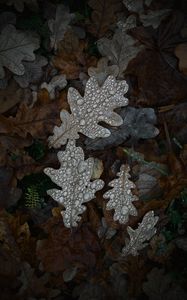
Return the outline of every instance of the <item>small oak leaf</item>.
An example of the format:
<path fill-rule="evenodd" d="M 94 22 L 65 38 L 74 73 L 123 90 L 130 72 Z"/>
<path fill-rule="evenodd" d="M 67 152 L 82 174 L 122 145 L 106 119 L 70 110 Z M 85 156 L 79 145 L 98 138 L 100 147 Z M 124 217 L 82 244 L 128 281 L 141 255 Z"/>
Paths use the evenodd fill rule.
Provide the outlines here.
<path fill-rule="evenodd" d="M 122 254 L 123 256 L 130 255 L 136 256 L 138 255 L 138 251 L 143 249 L 143 248 L 147 246 L 147 245 L 146 241 L 151 239 L 156 232 L 156 230 L 155 226 L 158 221 L 159 217 L 155 216 L 153 211 L 150 211 L 145 214 L 141 223 L 139 223 L 138 228 L 134 230 L 129 226 L 127 227 L 127 231 L 129 235 L 130 239 L 126 239 L 126 245 L 122 250 Z"/>
<path fill-rule="evenodd" d="M 114 188 L 106 192 L 103 196 L 104 199 L 110 199 L 105 207 L 109 210 L 113 209 L 115 210 L 114 217 L 114 221 L 118 220 L 120 224 L 123 224 L 129 221 L 129 215 L 136 216 L 137 216 L 137 211 L 135 207 L 132 203 L 133 202 L 139 200 L 136 196 L 132 194 L 131 189 L 135 188 L 135 184 L 129 180 L 130 175 L 129 172 L 130 169 L 128 165 L 121 165 L 120 172 L 116 173 L 119 178 L 112 180 L 109 184 L 110 187 Z"/>

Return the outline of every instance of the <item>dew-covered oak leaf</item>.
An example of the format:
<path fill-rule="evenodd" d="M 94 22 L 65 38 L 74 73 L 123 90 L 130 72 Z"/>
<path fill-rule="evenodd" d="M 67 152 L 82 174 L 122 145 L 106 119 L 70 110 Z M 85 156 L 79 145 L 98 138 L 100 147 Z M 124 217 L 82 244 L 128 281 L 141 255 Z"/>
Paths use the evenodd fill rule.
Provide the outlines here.
<path fill-rule="evenodd" d="M 0 78 L 3 78 L 5 74 L 4 67 L 8 68 L 12 72 L 17 75 L 23 75 L 25 71 L 24 64 L 23 66 L 22 61 L 34 61 L 35 57 L 34 51 L 39 48 L 39 39 L 37 35 L 26 32 L 16 30 L 16 29 L 13 25 L 9 24 L 2 31 L 0 35 Z"/>
<path fill-rule="evenodd" d="M 129 218 L 130 215 L 135 216 L 137 216 L 137 212 L 136 208 L 133 204 L 132 202 L 139 200 L 138 199 L 134 194 L 133 196 L 131 189 L 135 188 L 135 184 L 131 181 L 129 179 L 130 175 L 129 173 L 130 169 L 128 165 L 122 165 L 120 169 L 120 172 L 117 173 L 118 178 L 111 181 L 108 185 L 113 188 L 105 193 L 103 196 L 104 199 L 110 199 L 107 204 L 105 208 L 109 210 L 114 209 L 115 213 L 114 214 L 114 221 L 119 221 L 120 224 L 124 224 L 124 223 L 128 222 Z"/>
<path fill-rule="evenodd" d="M 75 139 L 79 138 L 78 133 L 81 133 L 88 137 L 93 139 L 99 137 L 106 137 L 110 135 L 110 131 L 97 123 L 102 121 L 112 126 L 118 126 L 122 125 L 123 121 L 121 117 L 115 112 L 113 110 L 119 107 L 128 105 L 128 99 L 123 96 L 127 92 L 128 88 L 126 81 L 117 81 L 114 76 L 109 76 L 101 87 L 98 84 L 96 78 L 90 78 L 87 82 L 83 98 L 76 89 L 71 87 L 68 92 L 68 102 L 70 106 L 71 114 L 63 110 L 61 113 L 62 124 L 60 127 L 54 126 L 54 136 L 49 137 L 49 141 L 50 145 L 56 148 L 60 147 L 61 145 L 65 145 L 68 139 Z"/>
<path fill-rule="evenodd" d="M 154 211 L 150 211 L 145 214 L 141 223 L 139 223 L 138 228 L 134 230 L 129 226 L 127 227 L 127 231 L 129 235 L 129 239 L 126 239 L 126 243 L 125 247 L 123 247 L 122 251 L 122 255 L 125 256 L 132 254 L 130 255 L 136 256 L 139 254 L 138 251 L 141 250 L 149 244 L 145 241 L 147 241 L 151 239 L 156 232 L 156 230 L 155 226 L 158 221 L 159 218 L 156 216 L 154 216 Z"/>
<path fill-rule="evenodd" d="M 67 228 L 76 227 L 81 218 L 79 215 L 83 213 L 87 208 L 82 204 L 91 200 L 95 197 L 95 192 L 103 188 L 104 182 L 100 179 L 90 181 L 92 176 L 94 164 L 94 158 L 89 158 L 86 160 L 84 160 L 84 153 L 81 147 L 76 147 L 75 141 L 70 140 L 67 145 L 65 151 L 58 152 L 58 158 L 60 162 L 60 168 L 58 169 L 47 168 L 43 171 L 51 178 L 51 180 L 55 183 L 62 189 L 53 189 L 46 191 L 54 200 L 63 205 L 65 209 L 62 213 L 64 224 Z"/>

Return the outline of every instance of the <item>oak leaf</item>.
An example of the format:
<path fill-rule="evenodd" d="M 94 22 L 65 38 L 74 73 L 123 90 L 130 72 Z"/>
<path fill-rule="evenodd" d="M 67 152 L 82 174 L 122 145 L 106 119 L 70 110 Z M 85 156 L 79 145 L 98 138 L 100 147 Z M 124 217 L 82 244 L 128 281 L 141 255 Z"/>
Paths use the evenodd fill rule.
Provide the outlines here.
<path fill-rule="evenodd" d="M 107 57 L 111 63 L 111 64 L 116 65 L 119 67 L 119 77 L 123 77 L 123 73 L 126 69 L 130 61 L 137 56 L 138 53 L 142 50 L 143 46 L 139 45 L 136 45 L 136 40 L 131 36 L 127 33 L 127 30 L 136 27 L 136 18 L 132 15 L 127 18 L 127 19 L 124 24 L 123 22 L 118 23 L 118 27 L 115 32 L 112 39 L 105 38 L 105 37 L 98 40 L 97 43 L 98 49 L 102 56 Z"/>
<path fill-rule="evenodd" d="M 35 55 L 33 51 L 39 48 L 39 40 L 38 35 L 16 30 L 15 26 L 8 24 L 2 31 L 0 37 L 0 78 L 3 78 L 5 74 L 3 67 L 7 67 L 10 70 L 15 74 L 19 75 L 23 75 L 25 71 L 24 65 L 22 63 L 23 60 L 29 61 L 33 61 L 35 59 Z"/>
<path fill-rule="evenodd" d="M 92 34 L 98 38 L 102 37 L 108 30 L 111 25 L 115 23 L 117 17 L 117 13 L 121 11 L 122 7 L 121 2 L 120 0 L 105 0 L 101 1 L 97 0 L 88 0 L 88 4 L 93 10 L 92 14 L 91 15 L 91 19 L 92 23 L 88 25 L 88 29 Z"/>
<path fill-rule="evenodd" d="M 114 221 L 119 221 L 120 225 L 121 224 L 127 223 L 129 219 L 129 215 L 137 216 L 137 212 L 136 208 L 133 204 L 132 202 L 139 200 L 138 199 L 134 194 L 133 196 L 131 189 L 135 188 L 135 184 L 131 181 L 129 179 L 130 175 L 129 173 L 130 169 L 128 165 L 122 165 L 120 169 L 120 172 L 117 173 L 118 178 L 115 179 L 111 181 L 108 185 L 113 188 L 105 193 L 103 196 L 104 199 L 110 199 L 107 203 L 106 208 L 109 210 L 114 209 L 115 213 L 114 214 Z"/>
<path fill-rule="evenodd" d="M 129 235 L 130 239 L 126 239 L 126 244 L 124 248 L 122 250 L 122 255 L 125 256 L 130 254 L 134 256 L 139 255 L 138 251 L 143 249 L 143 248 L 147 246 L 147 245 L 146 241 L 151 239 L 156 232 L 156 230 L 155 226 L 158 221 L 159 218 L 154 216 L 154 211 L 150 211 L 145 214 L 141 223 L 139 223 L 138 228 L 134 230 L 129 226 L 127 227 L 127 231 Z"/>
<path fill-rule="evenodd" d="M 95 78 L 90 78 L 86 84 L 85 93 L 84 97 L 81 96 L 77 90 L 71 87 L 68 92 L 68 102 L 70 106 L 72 113 L 70 114 L 64 110 L 61 111 L 60 116 L 63 123 L 60 127 L 54 127 L 54 135 L 49 138 L 50 145 L 57 148 L 66 143 L 68 139 L 78 139 L 79 137 L 78 132 L 82 133 L 87 136 L 91 138 L 101 137 L 105 137 L 110 135 L 110 131 L 97 123 L 102 121 L 112 126 L 120 126 L 122 123 L 122 118 L 116 113 L 112 111 L 118 107 L 127 105 L 128 101 L 123 95 L 127 92 L 128 86 L 126 81 L 117 81 L 113 76 L 109 76 L 106 80 L 104 84 L 100 88 Z"/>
<path fill-rule="evenodd" d="M 48 103 L 37 103 L 31 108 L 23 102 L 21 103 L 17 112 L 16 117 L 6 117 L 2 115 L 0 117 L 0 133 L 6 134 L 17 135 L 26 138 L 27 134 L 31 134 L 34 138 L 38 139 L 42 139 L 47 137 L 52 131 L 55 124 L 57 124 L 58 116 L 58 112 L 60 108 L 61 110 L 62 104 L 60 99 L 56 101 L 52 101 Z"/>
<path fill-rule="evenodd" d="M 84 161 L 84 153 L 81 147 L 76 147 L 74 141 L 69 141 L 65 149 L 67 150 L 58 152 L 58 158 L 60 162 L 60 168 L 56 170 L 51 168 L 45 168 L 44 171 L 51 179 L 56 184 L 62 188 L 60 189 L 53 189 L 46 191 L 53 199 L 61 204 L 65 207 L 65 211 L 62 211 L 62 213 L 64 224 L 67 228 L 70 228 L 78 225 L 77 223 L 81 218 L 79 215 L 83 213 L 87 208 L 82 204 L 87 202 L 96 197 L 94 193 L 103 188 L 104 184 L 102 180 L 98 179 L 90 181 L 92 176 L 94 165 L 94 158 L 89 158 Z"/>
<path fill-rule="evenodd" d="M 48 25 L 51 32 L 50 41 L 51 39 L 51 48 L 54 48 L 56 51 L 58 47 L 58 43 L 62 40 L 63 40 L 65 32 L 66 32 L 72 19 L 74 18 L 74 14 L 70 14 L 69 11 L 68 7 L 65 6 L 61 4 L 57 6 L 56 11 L 55 19 L 52 19 L 48 21 Z"/>

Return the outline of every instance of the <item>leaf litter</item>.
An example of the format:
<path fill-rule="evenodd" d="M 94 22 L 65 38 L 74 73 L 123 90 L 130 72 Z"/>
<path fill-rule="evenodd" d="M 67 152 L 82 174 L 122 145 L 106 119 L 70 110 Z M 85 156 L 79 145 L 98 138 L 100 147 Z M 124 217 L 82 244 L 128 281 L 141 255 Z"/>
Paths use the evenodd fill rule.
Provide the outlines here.
<path fill-rule="evenodd" d="M 187 87 L 186 80 L 186 7 L 184 2 L 153 0 L 131 1 L 127 0 L 95 1 L 70 1 L 65 4 L 34 0 L 2 1 L 0 2 L 1 10 L 0 33 L 0 182 L 0 251 L 1 255 L 0 288 L 2 299 L 72 299 L 138 299 L 147 297 L 151 299 L 186 299 L 185 269 L 186 253 L 186 225 L 187 147 L 186 124 L 187 115 L 186 104 Z"/>

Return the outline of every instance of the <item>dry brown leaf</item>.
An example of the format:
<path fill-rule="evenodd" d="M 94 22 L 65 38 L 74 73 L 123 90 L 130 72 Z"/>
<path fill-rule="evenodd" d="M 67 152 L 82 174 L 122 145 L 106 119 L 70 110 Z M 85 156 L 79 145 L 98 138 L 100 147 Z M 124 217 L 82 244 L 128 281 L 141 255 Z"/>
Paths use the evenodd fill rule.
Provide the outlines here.
<path fill-rule="evenodd" d="M 25 103 L 21 103 L 17 112 L 16 117 L 6 117 L 2 115 L 0 117 L 0 133 L 7 134 L 12 134 L 10 135 L 16 134 L 21 137 L 25 137 L 29 134 L 36 138 L 43 139 L 47 138 L 52 131 L 54 127 L 57 123 L 59 116 L 59 112 L 62 107 L 62 102 L 59 98 L 59 100 L 48 102 L 50 103 L 45 103 L 40 102 L 35 104 L 32 108 L 28 107 Z"/>
<path fill-rule="evenodd" d="M 104 1 L 96 0 L 88 0 L 88 4 L 93 10 L 91 17 L 91 24 L 88 25 L 88 31 L 94 35 L 95 37 L 99 38 L 103 37 L 105 33 L 109 30 L 110 26 L 115 23 L 116 19 L 116 14 L 122 10 L 122 4 L 120 0 L 102 0 Z"/>
<path fill-rule="evenodd" d="M 158 106 L 176 103 L 182 100 L 186 97 L 187 91 L 187 81 L 183 78 L 179 77 L 177 73 L 165 62 L 158 52 L 150 50 L 145 50 L 140 53 L 134 62 L 130 63 L 129 67 L 127 71 L 128 73 L 136 75 L 138 80 L 138 86 L 140 94 L 142 94 L 144 99 L 140 103 L 144 104 L 157 107 Z M 142 61 L 144 62 L 142 65 Z"/>
<path fill-rule="evenodd" d="M 66 75 L 66 79 L 75 79 L 79 78 L 79 74 L 82 72 L 87 72 L 88 67 L 90 66 L 94 66 L 96 63 L 96 58 L 91 56 L 86 53 L 87 46 L 87 42 L 84 40 L 79 40 L 75 33 L 68 31 L 66 34 L 64 39 L 61 43 L 59 47 L 58 52 L 56 56 L 54 56 L 52 61 L 54 65 L 61 73 Z"/>
<path fill-rule="evenodd" d="M 45 271 L 54 272 L 64 271 L 72 265 L 77 266 L 82 266 L 83 269 L 88 270 L 94 270 L 96 262 L 96 258 L 100 249 L 97 238 L 96 234 L 92 233 L 88 226 L 82 224 L 81 228 L 76 229 L 76 231 L 72 232 L 68 229 L 64 227 L 61 218 L 53 217 L 46 223 L 43 227 L 48 234 L 48 239 L 38 240 L 37 245 L 37 255 L 41 260 Z"/>
<path fill-rule="evenodd" d="M 82 69 L 82 67 L 85 63 L 85 60 L 83 52 L 84 51 L 86 47 L 86 43 L 83 41 L 79 41 L 76 35 L 70 31 L 66 34 L 64 39 L 60 46 L 59 47 L 58 52 L 56 56 L 54 56 L 53 61 L 54 66 L 61 71 L 61 74 L 66 74 L 66 78 L 69 79 L 74 79 L 79 78 L 79 74 Z"/>
<path fill-rule="evenodd" d="M 185 75 L 187 75 L 187 43 L 182 43 L 184 44 L 179 44 L 175 49 L 175 55 L 178 57 L 179 61 L 179 70 Z"/>
<path fill-rule="evenodd" d="M 0 212 L 0 220 L 2 227 L 1 225 L 0 236 L 1 244 L 4 246 L 2 247 L 8 250 L 6 251 L 10 251 L 14 254 L 15 260 L 19 262 L 23 260 L 26 260 L 32 263 L 35 259 L 35 238 L 32 237 L 30 231 L 28 223 L 23 220 L 22 216 L 18 214 L 15 216 L 11 214 L 10 214 L 3 210 L 3 211 Z"/>

